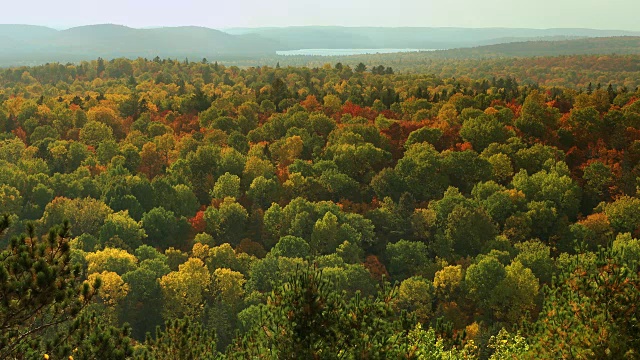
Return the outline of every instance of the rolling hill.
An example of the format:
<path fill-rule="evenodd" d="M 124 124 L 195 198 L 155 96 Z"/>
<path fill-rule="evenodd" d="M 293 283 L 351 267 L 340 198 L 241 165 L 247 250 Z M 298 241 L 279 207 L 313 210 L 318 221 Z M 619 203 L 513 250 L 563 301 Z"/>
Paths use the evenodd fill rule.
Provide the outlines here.
<path fill-rule="evenodd" d="M 250 34 L 244 35 L 232 35 L 217 30 L 201 27 L 181 27 L 146 29 L 136 29 L 119 25 L 106 24 L 77 27 L 60 31 L 43 27 L 23 25 L 0 25 L 0 65 L 29 64 L 43 62 L 59 62 L 76 61 L 101 57 L 107 58 L 124 57 L 155 57 L 190 58 L 195 59 L 205 57 L 254 57 L 259 55 L 272 54 L 278 49 L 278 44 L 274 41 Z"/>
<path fill-rule="evenodd" d="M 230 29 L 224 30 L 231 34 L 254 34 L 277 42 L 282 46 L 282 50 L 310 49 L 314 48 L 331 49 L 349 48 L 354 49 L 395 48 L 428 49 L 448 49 L 533 40 L 564 40 L 578 38 L 626 36 L 640 36 L 640 32 L 610 30 L 576 29 L 569 28 L 561 29 L 492 28 L 452 28 L 403 27 L 399 28 L 364 27 L 302 26 L 302 27 L 266 28 L 244 28 Z"/>
<path fill-rule="evenodd" d="M 640 32 L 581 29 L 524 29 L 490 28 L 475 29 L 467 28 L 448 28 L 306 27 L 240 29 L 230 29 L 225 32 L 208 28 L 191 26 L 139 29 L 109 24 L 76 27 L 61 31 L 41 26 L 21 25 L 0 25 L 0 66 L 32 65 L 50 62 L 75 62 L 102 57 L 106 59 L 121 57 L 131 58 L 144 57 L 179 58 L 200 59 L 204 57 L 216 61 L 239 62 L 263 65 L 276 58 L 275 51 L 318 48 L 331 49 L 376 49 L 387 48 L 446 49 L 442 51 L 401 55 L 395 54 L 387 55 L 388 59 L 403 59 L 411 61 L 424 58 L 478 58 L 502 56 L 538 56 L 572 54 L 617 53 L 627 54 L 637 53 L 640 48 Z M 314 57 L 304 57 L 298 60 L 287 57 L 286 63 L 298 64 L 314 61 Z"/>

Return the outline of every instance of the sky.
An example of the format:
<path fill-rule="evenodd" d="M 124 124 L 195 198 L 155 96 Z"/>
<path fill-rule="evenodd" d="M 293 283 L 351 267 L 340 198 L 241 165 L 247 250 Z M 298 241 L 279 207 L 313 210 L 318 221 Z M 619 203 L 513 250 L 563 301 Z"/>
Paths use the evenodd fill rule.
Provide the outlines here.
<path fill-rule="evenodd" d="M 28 24 L 64 28 L 83 25 L 110 23 L 136 27 L 177 26 L 191 25 L 222 29 L 236 27 L 273 27 L 315 25 L 362 26 L 376 26 L 395 27 L 404 26 L 449 27 L 585 28 L 627 30 L 640 30 L 640 0 L 392 0 L 322 0 L 318 1 L 300 0 L 115 0 L 102 1 L 70 0 L 20 0 L 16 1 L 4 1 L 0 13 L 0 24 Z"/>

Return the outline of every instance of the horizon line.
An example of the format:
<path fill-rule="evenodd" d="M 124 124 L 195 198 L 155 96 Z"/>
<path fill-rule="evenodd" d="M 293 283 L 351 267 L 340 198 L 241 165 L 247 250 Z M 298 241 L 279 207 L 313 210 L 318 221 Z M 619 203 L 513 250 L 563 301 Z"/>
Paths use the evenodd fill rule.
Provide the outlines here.
<path fill-rule="evenodd" d="M 297 25 L 275 26 L 246 26 L 224 27 L 219 28 L 202 25 L 158 25 L 139 27 L 115 23 L 99 23 L 65 26 L 35 24 L 19 23 L 0 23 L 0 26 L 27 26 L 42 27 L 58 31 L 62 31 L 76 28 L 107 25 L 114 26 L 119 26 L 139 30 L 149 30 L 167 28 L 179 28 L 190 27 L 203 28 L 222 31 L 226 30 L 253 29 L 257 30 L 264 29 L 310 28 L 365 28 L 388 29 L 466 29 L 470 30 L 491 29 L 508 29 L 531 30 L 584 30 L 607 31 L 630 32 L 635 32 L 640 33 L 640 30 L 632 30 L 608 28 L 572 27 L 519 27 L 497 26 L 475 27 L 453 26 L 380 26 L 368 25 L 364 26 L 358 25 Z"/>

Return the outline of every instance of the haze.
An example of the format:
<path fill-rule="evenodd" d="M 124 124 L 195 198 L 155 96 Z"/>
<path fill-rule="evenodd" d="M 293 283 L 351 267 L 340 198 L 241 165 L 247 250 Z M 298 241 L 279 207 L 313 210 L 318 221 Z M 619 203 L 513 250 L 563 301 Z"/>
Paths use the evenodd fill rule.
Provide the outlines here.
<path fill-rule="evenodd" d="M 637 15 L 640 11 L 640 1 L 634 0 L 526 0 L 397 0 L 392 2 L 387 0 L 326 0 L 320 1 L 298 0 L 245 0 L 223 1 L 184 0 L 178 1 L 156 0 L 113 0 L 106 2 L 91 2 L 75 0 L 25 0 L 6 2 L 0 14 L 0 24 L 29 24 L 63 28 L 88 24 L 113 23 L 136 27 L 196 25 L 214 28 L 321 25 L 364 26 L 481 27 L 567 28 L 572 27 L 603 29 L 640 30 Z"/>

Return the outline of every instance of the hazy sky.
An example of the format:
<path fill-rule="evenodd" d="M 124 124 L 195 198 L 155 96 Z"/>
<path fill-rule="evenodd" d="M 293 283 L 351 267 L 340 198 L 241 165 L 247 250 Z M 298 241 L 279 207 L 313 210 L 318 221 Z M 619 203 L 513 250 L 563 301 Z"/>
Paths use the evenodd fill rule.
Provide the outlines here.
<path fill-rule="evenodd" d="M 216 28 L 274 26 L 318 25 L 367 26 L 412 26 L 501 27 L 525 27 L 540 28 L 563 27 L 583 27 L 603 29 L 640 30 L 640 0 L 320 0 L 316 1 L 302 0 L 121 0 L 92 1 L 82 0 L 19 0 L 15 1 L 3 1 L 0 13 L 0 23 L 45 25 L 59 28 L 100 23 L 113 23 L 136 27 L 194 25 Z"/>

